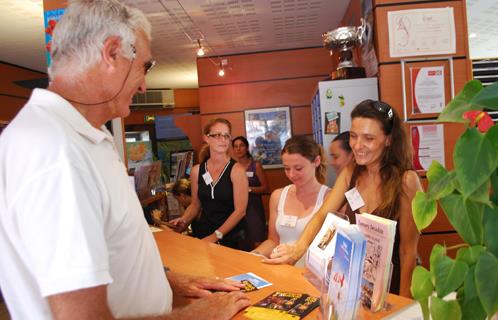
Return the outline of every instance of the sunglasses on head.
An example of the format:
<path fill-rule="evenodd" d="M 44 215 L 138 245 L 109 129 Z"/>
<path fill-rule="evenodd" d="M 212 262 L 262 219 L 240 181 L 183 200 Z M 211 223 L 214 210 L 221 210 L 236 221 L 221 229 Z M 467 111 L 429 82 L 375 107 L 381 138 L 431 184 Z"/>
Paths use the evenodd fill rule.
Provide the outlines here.
<path fill-rule="evenodd" d="M 392 119 L 394 115 L 392 108 L 387 104 L 381 101 L 374 101 L 372 105 L 374 109 L 375 109 L 380 112 L 385 114 L 389 120 L 393 120 Z"/>

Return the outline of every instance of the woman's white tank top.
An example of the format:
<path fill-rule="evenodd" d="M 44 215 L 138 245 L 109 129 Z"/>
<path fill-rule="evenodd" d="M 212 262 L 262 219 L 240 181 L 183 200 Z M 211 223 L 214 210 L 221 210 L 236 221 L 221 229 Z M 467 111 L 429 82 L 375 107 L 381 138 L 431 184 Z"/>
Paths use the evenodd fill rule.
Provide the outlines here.
<path fill-rule="evenodd" d="M 284 210 L 285 201 L 287 196 L 288 191 L 292 185 L 287 185 L 289 186 L 284 187 L 280 196 L 278 205 L 277 209 L 276 230 L 279 235 L 280 239 L 280 243 L 292 244 L 297 241 L 307 224 L 322 205 L 325 193 L 330 189 L 326 185 L 322 185 L 319 191 L 314 208 L 310 214 L 302 218 L 298 218 L 295 227 L 289 227 L 282 225 L 285 213 Z M 301 258 L 295 265 L 300 267 L 304 266 L 304 259 Z"/>

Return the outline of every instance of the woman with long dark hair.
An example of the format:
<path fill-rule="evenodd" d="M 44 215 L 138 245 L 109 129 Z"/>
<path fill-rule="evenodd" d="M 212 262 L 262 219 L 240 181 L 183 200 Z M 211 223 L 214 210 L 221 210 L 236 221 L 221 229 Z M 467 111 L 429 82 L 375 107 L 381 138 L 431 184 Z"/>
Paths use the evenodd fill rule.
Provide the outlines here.
<path fill-rule="evenodd" d="M 411 150 L 405 132 L 402 127 L 400 118 L 395 109 L 382 101 L 365 100 L 355 107 L 351 114 L 352 122 L 350 133 L 350 145 L 354 154 L 354 161 L 341 172 L 333 188 L 322 207 L 310 222 L 295 245 L 282 248 L 277 254 L 273 254 L 268 263 L 291 263 L 301 257 L 319 230 L 328 212 L 343 209 L 347 214 L 351 222 L 356 222 L 354 213 L 366 212 L 389 219 L 397 221 L 397 227 L 392 260 L 394 268 L 391 283 L 391 292 L 410 298 L 411 275 L 416 263 L 419 234 L 412 215 L 411 203 L 417 190 L 422 190 L 417 173 L 412 168 Z M 364 201 L 364 206 L 353 211 L 345 198 L 344 193 L 354 187 Z"/>

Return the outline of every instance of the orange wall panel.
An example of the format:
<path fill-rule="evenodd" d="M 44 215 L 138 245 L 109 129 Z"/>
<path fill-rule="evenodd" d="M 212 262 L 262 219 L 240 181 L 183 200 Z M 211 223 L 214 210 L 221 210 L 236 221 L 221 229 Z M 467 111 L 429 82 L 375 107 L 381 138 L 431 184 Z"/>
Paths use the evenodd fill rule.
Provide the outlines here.
<path fill-rule="evenodd" d="M 307 135 L 312 134 L 311 106 L 307 105 L 306 106 L 296 107 L 291 108 L 292 135 Z"/>
<path fill-rule="evenodd" d="M 199 106 L 199 93 L 197 88 L 193 89 L 174 89 L 175 108 L 198 108 Z"/>
<path fill-rule="evenodd" d="M 48 76 L 44 73 L 0 62 L 0 105 L 2 106 L 0 109 L 0 120 L 5 121 L 11 121 L 28 100 L 31 94 L 32 90 L 20 86 L 14 83 L 16 81 L 37 79 L 46 77 Z"/>
<path fill-rule="evenodd" d="M 332 60 L 327 49 L 323 48 L 312 48 L 308 49 L 289 50 L 229 56 L 220 57 L 227 60 L 228 64 L 224 78 L 218 76 L 219 64 L 218 58 L 198 58 L 197 62 L 199 87 L 223 84 L 269 80 L 273 79 L 292 78 L 307 76 L 316 76 L 320 75 L 325 76 L 332 70 Z"/>
<path fill-rule="evenodd" d="M 429 262 L 430 254 L 434 245 L 437 244 L 445 245 L 448 247 L 463 243 L 463 241 L 457 233 L 449 233 L 445 234 L 441 234 L 421 235 L 418 246 L 418 252 L 422 260 L 422 264 L 425 268 L 429 268 Z M 451 250 L 447 252 L 449 256 L 454 258 L 456 254 L 456 250 Z"/>
<path fill-rule="evenodd" d="M 175 125 L 183 130 L 183 131 L 188 137 L 193 148 L 196 152 L 196 156 L 202 145 L 202 136 L 199 131 L 201 123 L 200 115 L 196 114 L 197 115 L 192 115 L 178 116 L 174 118 Z"/>
<path fill-rule="evenodd" d="M 200 108 L 201 114 L 208 113 L 223 113 L 248 109 L 283 106 L 298 106 L 309 105 L 313 94 L 316 88 L 318 81 L 323 80 L 323 77 L 315 77 L 311 78 L 300 78 L 289 80 L 280 80 L 250 83 L 204 87 L 199 88 L 200 103 Z"/>
<path fill-rule="evenodd" d="M 17 114 L 25 104 L 27 101 L 27 99 L 10 97 L 8 96 L 4 96 L 0 94 L 0 121 L 5 121 L 10 122 Z"/>

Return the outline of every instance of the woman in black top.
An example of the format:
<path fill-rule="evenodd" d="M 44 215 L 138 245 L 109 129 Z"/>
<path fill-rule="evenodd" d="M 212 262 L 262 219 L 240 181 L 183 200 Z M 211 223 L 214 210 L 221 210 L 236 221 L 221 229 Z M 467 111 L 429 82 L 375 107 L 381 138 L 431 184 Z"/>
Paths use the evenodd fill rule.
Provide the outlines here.
<path fill-rule="evenodd" d="M 248 198 L 248 181 L 245 173 L 245 169 L 228 155 L 231 137 L 231 124 L 227 119 L 217 118 L 210 121 L 204 128 L 204 140 L 207 144 L 199 156 L 200 164 L 193 166 L 191 174 L 192 202 L 181 218 L 171 221 L 183 231 L 201 211 L 201 215 L 196 224 L 196 237 L 209 242 L 218 242 L 223 245 L 238 249 L 244 239 L 244 232 L 242 220 L 245 214 Z"/>

